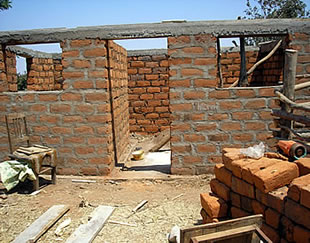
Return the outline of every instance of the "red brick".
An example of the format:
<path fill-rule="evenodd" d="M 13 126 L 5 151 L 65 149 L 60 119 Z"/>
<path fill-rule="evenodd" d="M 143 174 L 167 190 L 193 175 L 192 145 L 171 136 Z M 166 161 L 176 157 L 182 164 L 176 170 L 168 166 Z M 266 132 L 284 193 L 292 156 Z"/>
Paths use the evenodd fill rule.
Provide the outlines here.
<path fill-rule="evenodd" d="M 183 159 L 184 163 L 189 164 L 195 163 L 194 164 L 202 163 L 202 157 L 198 156 L 187 155 L 183 157 Z"/>
<path fill-rule="evenodd" d="M 300 176 L 301 176 L 305 175 L 310 174 L 310 158 L 302 158 L 294 162 L 297 164 L 297 165 L 299 169 Z"/>
<path fill-rule="evenodd" d="M 295 225 L 294 228 L 294 242 L 299 243 L 303 243 L 310 242 L 310 230 L 297 225 Z"/>
<path fill-rule="evenodd" d="M 56 134 L 72 134 L 72 131 L 70 127 L 53 127 L 51 128 L 52 132 L 54 132 Z"/>
<path fill-rule="evenodd" d="M 215 145 L 205 144 L 198 144 L 197 147 L 197 152 L 200 153 L 215 153 L 216 151 L 216 147 Z"/>
<path fill-rule="evenodd" d="M 89 93 L 85 94 L 85 101 L 88 102 L 104 101 L 107 101 L 108 97 L 107 98 L 107 93 L 103 93 L 103 92 L 101 93 Z"/>
<path fill-rule="evenodd" d="M 241 178 L 247 182 L 251 184 L 255 184 L 254 183 L 253 175 L 257 172 L 269 166 L 281 162 L 277 159 L 271 159 L 264 157 L 261 158 L 257 160 L 255 159 L 250 159 L 251 163 L 249 163 L 245 165 L 241 168 Z"/>
<path fill-rule="evenodd" d="M 73 60 L 73 66 L 78 69 L 81 68 L 90 68 L 91 66 L 91 65 L 90 61 L 86 60 Z"/>
<path fill-rule="evenodd" d="M 98 173 L 97 168 L 91 167 L 85 167 L 81 168 L 81 171 L 83 175 L 98 175 Z"/>
<path fill-rule="evenodd" d="M 304 207 L 292 200 L 288 199 L 287 200 L 285 203 L 285 216 L 287 217 L 298 224 L 299 224 L 309 229 L 310 229 L 310 219 L 309 221 L 310 215 L 310 211 L 309 209 Z"/>
<path fill-rule="evenodd" d="M 51 112 L 54 113 L 67 113 L 71 111 L 71 106 L 67 104 L 51 104 L 50 109 Z"/>
<path fill-rule="evenodd" d="M 94 88 L 94 86 L 92 81 L 88 81 L 86 80 L 84 81 L 76 81 L 72 84 L 74 89 L 90 89 Z"/>
<path fill-rule="evenodd" d="M 111 122 L 112 118 L 111 119 L 111 114 L 108 114 L 104 115 L 95 115 L 87 117 L 87 121 L 93 123 L 100 123 Z"/>
<path fill-rule="evenodd" d="M 171 65 L 175 65 L 178 66 L 184 64 L 190 64 L 192 63 L 192 59 L 190 58 L 171 58 L 169 61 Z"/>
<path fill-rule="evenodd" d="M 70 57 L 77 57 L 79 55 L 79 51 L 77 50 L 72 50 L 68 51 L 64 51 L 62 52 L 62 56 L 63 58 Z"/>
<path fill-rule="evenodd" d="M 61 96 L 61 100 L 64 101 L 82 101 L 82 95 L 77 93 L 63 93 Z"/>
<path fill-rule="evenodd" d="M 156 74 L 148 74 L 146 75 L 145 76 L 146 80 L 157 80 L 158 79 L 158 75 Z"/>
<path fill-rule="evenodd" d="M 179 111 L 191 111 L 192 109 L 192 104 L 188 103 L 186 104 L 170 104 L 170 108 L 172 112 Z"/>
<path fill-rule="evenodd" d="M 302 205 L 308 208 L 309 210 L 310 208 L 310 185 L 308 184 L 309 185 L 305 185 L 301 187 L 301 191 L 300 200 L 301 205 Z"/>
<path fill-rule="evenodd" d="M 230 92 L 227 90 L 217 90 L 209 92 L 209 98 L 220 99 L 225 99 L 230 97 Z"/>
<path fill-rule="evenodd" d="M 266 130 L 266 124 L 263 122 L 246 122 L 245 125 L 245 129 L 248 130 Z"/>
<path fill-rule="evenodd" d="M 154 96 L 153 94 L 142 94 L 141 96 L 140 94 L 140 99 L 143 100 L 151 100 L 155 97 Z"/>
<path fill-rule="evenodd" d="M 184 134 L 184 140 L 188 142 L 202 142 L 206 140 L 205 136 L 197 134 Z"/>
<path fill-rule="evenodd" d="M 216 129 L 217 126 L 216 123 L 207 123 L 209 124 L 198 125 L 197 124 L 196 129 L 198 132 L 203 131 L 208 131 Z"/>
<path fill-rule="evenodd" d="M 83 53 L 84 57 L 102 57 L 106 56 L 106 49 L 104 48 L 92 48 L 94 49 L 85 50 Z"/>
<path fill-rule="evenodd" d="M 204 53 L 204 49 L 201 47 L 186 47 L 182 49 L 184 53 L 189 53 L 200 54 Z"/>
<path fill-rule="evenodd" d="M 205 97 L 205 92 L 203 91 L 186 91 L 188 92 L 184 92 L 184 99 L 190 99 L 188 100 L 195 99 L 204 99 Z"/>
<path fill-rule="evenodd" d="M 264 97 L 273 97 L 275 96 L 274 91 L 274 89 L 272 88 L 262 88 L 260 89 L 259 90 L 259 96 Z"/>
<path fill-rule="evenodd" d="M 232 136 L 233 140 L 245 142 L 249 142 L 253 141 L 253 133 L 246 133 L 242 132 L 244 133 L 240 133 L 234 134 Z"/>
<path fill-rule="evenodd" d="M 279 225 L 280 220 L 280 216 L 282 216 L 277 212 L 276 211 L 269 208 L 265 211 L 265 220 L 268 225 L 274 227 L 272 228 L 277 229 Z"/>
<path fill-rule="evenodd" d="M 148 89 L 147 87 L 147 92 L 152 93 L 159 93 L 161 91 L 160 88 L 161 87 L 149 87 Z"/>
<path fill-rule="evenodd" d="M 294 180 L 293 179 L 297 178 L 299 174 L 297 165 L 289 162 L 281 161 L 279 162 L 281 163 L 277 163 L 255 173 L 254 173 L 253 177 L 254 183 L 257 188 L 263 192 L 267 193 L 290 183 Z"/>
<path fill-rule="evenodd" d="M 79 126 L 74 128 L 74 132 L 78 134 L 93 134 L 94 132 L 93 127 L 88 126 L 84 125 L 85 126 Z"/>
<path fill-rule="evenodd" d="M 232 208 L 231 206 L 231 214 L 232 218 L 238 218 L 245 217 L 250 215 L 249 213 L 239 208 L 233 206 Z"/>
<path fill-rule="evenodd" d="M 67 115 L 63 117 L 63 122 L 66 123 L 76 123 L 83 122 L 83 117 L 81 116 L 69 116 Z"/>
<path fill-rule="evenodd" d="M 88 39 L 83 39 L 85 40 L 72 40 L 70 44 L 72 48 L 73 47 L 84 47 L 92 44 L 92 40 Z"/>
<path fill-rule="evenodd" d="M 244 107 L 246 109 L 253 109 L 266 108 L 266 103 L 264 99 L 251 99 L 253 100 L 249 100 L 248 103 L 247 101 Z"/>
<path fill-rule="evenodd" d="M 281 236 L 286 239 L 288 240 L 286 241 L 293 242 L 294 240 L 294 223 L 286 217 L 283 215 L 280 220 L 280 228 L 282 229 L 281 232 Z"/>
<path fill-rule="evenodd" d="M 256 96 L 255 93 L 253 89 L 240 89 L 236 90 L 236 96 L 243 97 L 252 98 Z"/>
<path fill-rule="evenodd" d="M 203 71 L 199 69 L 191 68 L 183 68 L 181 71 L 181 75 L 184 76 L 203 76 Z"/>
<path fill-rule="evenodd" d="M 202 207 L 207 213 L 211 218 L 217 218 L 226 217 L 227 215 L 227 211 L 228 207 L 226 203 L 221 199 L 217 197 L 213 196 L 208 193 L 201 193 L 200 195 L 201 205 Z"/>
<path fill-rule="evenodd" d="M 239 194 L 235 193 L 232 191 L 230 191 L 231 205 L 232 205 L 239 208 L 241 207 L 241 196 Z"/>
<path fill-rule="evenodd" d="M 223 110 L 230 110 L 228 111 L 235 109 L 241 109 L 242 107 L 242 105 L 240 101 L 221 101 L 219 103 L 220 105 L 220 109 Z"/>
<path fill-rule="evenodd" d="M 184 79 L 186 80 L 170 80 L 169 83 L 169 87 L 190 87 L 190 80 L 188 79 Z"/>
<path fill-rule="evenodd" d="M 182 123 L 180 124 L 175 124 L 171 125 L 171 130 L 174 131 L 186 131 L 190 130 L 190 125 L 188 124 Z"/>
<path fill-rule="evenodd" d="M 248 120 L 252 119 L 254 114 L 252 113 L 254 112 L 233 112 L 232 114 L 232 118 L 238 120 Z"/>
<path fill-rule="evenodd" d="M 79 155 L 84 155 L 91 154 L 95 152 L 95 149 L 93 147 L 87 146 L 83 146 L 75 148 L 75 152 Z"/>
<path fill-rule="evenodd" d="M 195 87 L 199 87 L 212 88 L 217 86 L 217 80 L 213 79 L 195 79 L 194 81 L 194 85 Z"/>
<path fill-rule="evenodd" d="M 30 106 L 30 110 L 34 112 L 43 112 L 47 111 L 47 107 L 44 105 L 36 104 L 34 104 Z"/>
<path fill-rule="evenodd" d="M 232 169 L 231 163 L 235 160 L 238 160 L 243 158 L 245 156 L 240 153 L 240 149 L 236 148 L 224 148 L 222 153 L 222 157 L 225 168 L 231 171 Z"/>
<path fill-rule="evenodd" d="M 251 198 L 255 199 L 255 194 L 254 187 L 251 185 L 233 176 L 232 177 L 232 185 L 231 189 L 235 192 L 241 195 Z"/>
<path fill-rule="evenodd" d="M 241 124 L 238 122 L 224 122 L 222 123 L 221 124 L 221 129 L 226 131 L 241 130 Z"/>
<path fill-rule="evenodd" d="M 106 144 L 108 139 L 103 137 L 92 137 L 87 139 L 89 145 L 96 145 L 100 144 L 98 145 Z"/>
<path fill-rule="evenodd" d="M 210 113 L 208 116 L 208 120 L 214 121 L 217 120 L 223 120 L 228 119 L 228 114 L 226 113 L 218 113 L 211 115 Z"/>
<path fill-rule="evenodd" d="M 241 179 L 242 177 L 242 171 L 245 166 L 246 168 L 246 166 L 256 162 L 255 160 L 248 158 L 244 158 L 237 160 L 233 160 L 230 164 L 230 168 L 234 176 L 235 176 Z"/>
<path fill-rule="evenodd" d="M 80 104 L 76 106 L 75 105 L 75 110 L 76 112 L 87 113 L 93 113 L 94 111 L 94 105 L 89 104 L 85 103 L 86 104 Z"/>
<path fill-rule="evenodd" d="M 171 150 L 175 153 L 186 153 L 191 152 L 191 146 L 189 145 L 178 145 L 180 146 L 173 145 L 171 148 Z"/>
<path fill-rule="evenodd" d="M 170 44 L 185 43 L 190 43 L 191 39 L 190 41 L 190 36 L 180 36 L 176 37 L 169 37 L 168 39 L 168 43 Z"/>
<path fill-rule="evenodd" d="M 84 73 L 83 72 L 75 71 L 63 71 L 62 75 L 64 79 L 73 79 L 80 78 L 84 77 Z"/>
<path fill-rule="evenodd" d="M 52 101 L 56 101 L 58 100 L 58 96 L 57 95 L 49 94 L 40 94 L 38 95 L 39 101 L 50 101 L 48 102 Z"/>
<path fill-rule="evenodd" d="M 279 238 L 278 232 L 271 227 L 264 223 L 263 224 L 261 228 L 262 231 L 266 234 L 269 239 L 270 237 L 271 242 L 276 243 L 278 243 L 280 240 L 280 236 Z"/>
<path fill-rule="evenodd" d="M 216 65 L 217 63 L 217 62 L 216 58 L 196 58 L 194 61 L 194 65 Z"/>
<path fill-rule="evenodd" d="M 254 214 L 260 214 L 265 215 L 266 206 L 259 202 L 255 200 L 252 200 L 252 206 Z"/>
<path fill-rule="evenodd" d="M 230 201 L 230 189 L 224 184 L 220 182 L 216 179 L 212 179 L 210 182 L 211 191 L 215 194 L 221 198 L 225 201 Z"/>
<path fill-rule="evenodd" d="M 224 165 L 222 164 L 216 164 L 214 168 L 214 172 L 216 179 L 223 183 L 229 187 L 231 187 L 232 183 L 232 175 L 230 171 L 226 169 Z"/>
<path fill-rule="evenodd" d="M 88 74 L 89 78 L 106 78 L 108 77 L 108 73 L 107 69 L 104 70 L 88 71 Z"/>

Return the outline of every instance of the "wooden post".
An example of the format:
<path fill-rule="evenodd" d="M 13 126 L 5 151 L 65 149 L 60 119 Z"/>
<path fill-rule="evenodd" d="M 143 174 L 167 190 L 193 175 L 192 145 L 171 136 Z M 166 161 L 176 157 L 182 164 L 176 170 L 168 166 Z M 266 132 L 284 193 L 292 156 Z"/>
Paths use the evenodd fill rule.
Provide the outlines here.
<path fill-rule="evenodd" d="M 220 40 L 221 39 L 217 38 L 217 52 L 218 54 L 217 59 L 218 75 L 220 83 L 219 82 L 219 87 L 222 88 L 223 86 L 223 80 L 221 68 L 221 53 Z"/>
<path fill-rule="evenodd" d="M 239 87 L 243 87 L 248 85 L 247 73 L 246 66 L 246 61 L 245 44 L 245 39 L 244 37 L 240 37 L 240 55 L 241 61 L 240 68 L 240 72 L 238 85 Z"/>
<path fill-rule="evenodd" d="M 290 49 L 286 49 L 285 52 L 284 72 L 283 73 L 283 94 L 288 98 L 293 101 L 295 100 L 295 88 L 296 68 L 298 51 Z M 293 125 L 292 121 L 286 120 L 282 120 L 281 119 L 280 124 L 287 127 L 291 129 L 293 128 L 292 125 Z M 290 113 L 291 111 L 288 104 L 282 102 L 281 105 L 281 110 L 287 113 Z M 281 137 L 284 138 L 291 138 L 291 133 L 286 130 L 282 129 L 281 130 Z"/>

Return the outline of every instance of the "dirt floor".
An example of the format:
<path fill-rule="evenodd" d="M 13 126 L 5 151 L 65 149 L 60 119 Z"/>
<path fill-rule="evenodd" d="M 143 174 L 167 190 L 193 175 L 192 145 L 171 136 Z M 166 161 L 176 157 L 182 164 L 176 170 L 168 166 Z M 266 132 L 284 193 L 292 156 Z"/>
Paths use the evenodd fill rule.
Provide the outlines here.
<path fill-rule="evenodd" d="M 95 183 L 80 183 L 72 182 L 72 178 L 76 179 L 76 177 L 59 177 L 57 185 L 48 185 L 42 189 L 39 194 L 33 196 L 29 194 L 31 183 L 21 185 L 9 194 L 0 194 L 0 242 L 10 242 L 51 206 L 58 204 L 68 205 L 70 209 L 47 233 L 40 238 L 38 242 L 64 242 L 79 225 L 88 221 L 88 217 L 97 205 L 106 205 L 115 207 L 115 210 L 109 220 L 117 221 L 132 224 L 131 226 L 107 223 L 93 242 L 117 243 L 128 242 L 140 243 L 151 242 L 167 242 L 167 234 L 175 224 L 182 227 L 201 223 L 199 193 L 209 191 L 209 182 L 212 177 L 204 175 L 185 177 L 169 176 L 164 179 L 120 180 L 105 179 L 101 177 L 89 177 L 85 179 L 95 180 Z M 57 237 L 54 232 L 58 225 L 69 217 L 73 222 L 65 228 L 62 235 Z M 137 214 L 131 215 L 131 210 L 143 200 L 149 201 Z"/>

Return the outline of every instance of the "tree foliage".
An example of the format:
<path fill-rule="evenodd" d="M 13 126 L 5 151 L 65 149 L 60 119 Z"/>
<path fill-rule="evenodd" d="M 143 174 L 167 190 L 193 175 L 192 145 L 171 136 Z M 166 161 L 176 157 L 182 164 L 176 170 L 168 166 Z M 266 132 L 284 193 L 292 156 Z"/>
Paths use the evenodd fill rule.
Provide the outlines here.
<path fill-rule="evenodd" d="M 17 76 L 17 82 L 18 90 L 26 90 L 27 86 L 27 73 L 18 73 Z"/>
<path fill-rule="evenodd" d="M 9 0 L 0 0 L 0 10 L 3 11 L 1 10 L 6 10 L 12 7 L 11 4 L 12 2 Z"/>
<path fill-rule="evenodd" d="M 253 19 L 258 19 L 281 18 L 310 18 L 310 11 L 307 10 L 307 5 L 301 0 L 252 0 L 254 1 L 247 0 L 246 3 L 247 9 L 245 10 L 246 18 Z"/>

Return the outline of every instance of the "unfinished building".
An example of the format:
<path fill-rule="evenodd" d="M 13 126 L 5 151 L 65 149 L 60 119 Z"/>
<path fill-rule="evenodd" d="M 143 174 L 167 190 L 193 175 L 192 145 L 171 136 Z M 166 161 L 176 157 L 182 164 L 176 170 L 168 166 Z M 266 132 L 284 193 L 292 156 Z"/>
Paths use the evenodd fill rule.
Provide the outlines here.
<path fill-rule="evenodd" d="M 288 20 L 256 20 L 214 21 L 144 24 L 117 26 L 82 27 L 71 29 L 56 29 L 1 32 L 0 72 L 1 114 L 22 111 L 27 113 L 33 141 L 46 143 L 57 149 L 59 161 L 58 174 L 107 175 L 112 171 L 128 145 L 129 131 L 145 134 L 158 132 L 165 129 L 171 129 L 171 174 L 199 174 L 213 172 L 214 163 L 222 162 L 221 152 L 224 147 L 244 147 L 258 143 L 272 136 L 273 118 L 270 113 L 271 109 L 278 106 L 274 93 L 275 88 L 281 84 L 283 67 L 283 49 L 290 48 L 298 50 L 297 76 L 307 74 L 310 70 L 309 48 L 310 32 L 310 20 Z M 254 37 L 256 36 L 275 36 L 282 40 L 281 46 L 273 57 L 261 65 L 249 77 L 250 87 L 229 87 L 240 76 L 240 57 L 237 49 L 219 48 L 218 39 L 232 37 Z M 167 50 L 139 51 L 127 51 L 112 40 L 167 37 L 168 43 Z M 60 64 L 60 56 L 36 53 L 25 53 L 14 44 L 60 43 L 62 51 Z M 27 91 L 17 91 L 15 54 L 26 56 L 28 70 Z M 266 45 L 258 49 L 252 48 L 246 50 L 248 69 L 261 58 L 263 52 L 268 52 L 274 47 Z M 0 156 L 3 160 L 8 153 L 7 138 L 4 120 L 2 116 L 0 136 Z M 306 100 L 309 92 L 297 93 L 299 99 Z M 221 65 L 221 78 L 217 67 Z"/>

